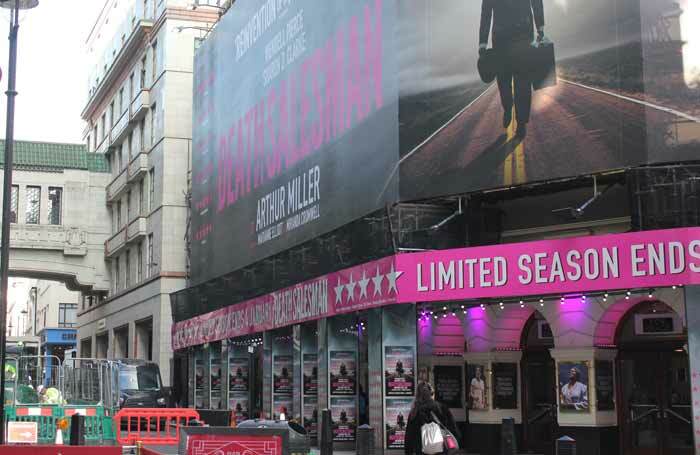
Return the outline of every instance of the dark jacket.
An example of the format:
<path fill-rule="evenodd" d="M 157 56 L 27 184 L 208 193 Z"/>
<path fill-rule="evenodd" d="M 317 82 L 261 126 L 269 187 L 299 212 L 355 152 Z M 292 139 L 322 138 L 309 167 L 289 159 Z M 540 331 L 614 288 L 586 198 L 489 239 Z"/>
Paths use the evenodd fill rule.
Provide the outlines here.
<path fill-rule="evenodd" d="M 534 24 L 537 28 L 544 27 L 544 15 L 543 0 L 482 0 L 482 6 L 479 39 L 479 43 L 488 43 L 489 33 L 492 33 L 492 44 L 494 48 L 502 48 L 519 41 L 531 42 L 534 38 Z"/>
<path fill-rule="evenodd" d="M 431 410 L 444 426 L 460 441 L 460 437 L 453 416 L 447 407 L 437 402 L 433 401 L 418 408 L 415 416 L 409 415 L 406 431 L 405 442 L 405 455 L 422 455 L 421 427 L 425 424 L 435 421 L 431 415 Z"/>

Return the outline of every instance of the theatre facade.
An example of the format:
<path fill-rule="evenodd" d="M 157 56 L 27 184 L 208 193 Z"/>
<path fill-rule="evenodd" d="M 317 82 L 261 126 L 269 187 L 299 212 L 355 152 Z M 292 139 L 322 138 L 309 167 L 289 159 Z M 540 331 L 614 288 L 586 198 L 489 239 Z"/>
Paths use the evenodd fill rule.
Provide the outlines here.
<path fill-rule="evenodd" d="M 406 426 L 417 384 L 428 380 L 436 389 L 436 399 L 449 406 L 461 430 L 460 441 L 469 453 L 500 453 L 511 422 L 519 452 L 553 455 L 559 438 L 573 438 L 583 454 L 696 454 L 700 412 L 700 222 L 700 44 L 688 25 L 700 12 L 691 1 L 564 2 L 548 0 L 528 11 L 534 32 L 528 52 L 552 41 L 557 57 L 545 84 L 526 83 L 512 75 L 485 81 L 476 70 L 481 40 L 500 25 L 481 2 L 366 0 L 339 2 L 237 0 L 197 51 L 195 62 L 189 288 L 171 295 L 173 317 L 174 383 L 181 405 L 243 419 L 261 416 L 299 421 L 317 444 L 321 411 L 329 408 L 335 448 L 353 450 L 359 425 L 374 427 L 377 450 L 403 452 Z M 537 38 L 533 28 L 544 22 L 544 37 Z"/>

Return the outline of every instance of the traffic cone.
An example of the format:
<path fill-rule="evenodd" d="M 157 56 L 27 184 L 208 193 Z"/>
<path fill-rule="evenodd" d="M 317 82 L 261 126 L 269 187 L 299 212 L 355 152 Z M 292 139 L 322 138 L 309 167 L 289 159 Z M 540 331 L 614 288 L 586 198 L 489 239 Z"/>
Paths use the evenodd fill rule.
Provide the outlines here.
<path fill-rule="evenodd" d="M 56 432 L 55 445 L 62 445 L 64 444 L 63 440 L 62 431 L 59 427 Z"/>

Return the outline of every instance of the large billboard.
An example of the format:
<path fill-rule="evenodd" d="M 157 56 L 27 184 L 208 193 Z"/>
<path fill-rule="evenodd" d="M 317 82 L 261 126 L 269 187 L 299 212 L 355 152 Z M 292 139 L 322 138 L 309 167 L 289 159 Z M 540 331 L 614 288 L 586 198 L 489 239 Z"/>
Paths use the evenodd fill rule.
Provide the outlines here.
<path fill-rule="evenodd" d="M 195 63 L 195 101 L 193 155 L 192 280 L 195 284 L 245 266 L 330 231 L 398 200 L 411 201 L 599 173 L 638 165 L 700 159 L 700 4 L 695 0 L 238 0 L 198 51 Z"/>
<path fill-rule="evenodd" d="M 191 280 L 194 284 L 216 277 L 334 229 L 397 200 L 398 176 L 393 174 L 398 158 L 398 73 L 394 48 L 396 5 L 395 0 L 364 0 L 321 2 L 314 0 L 238 0 L 197 52 L 195 62 L 193 141 Z"/>
<path fill-rule="evenodd" d="M 412 200 L 582 175 L 654 162 L 666 162 L 700 157 L 700 38 L 700 7 L 695 0 L 403 0 L 399 2 L 398 46 L 400 58 L 400 199 Z M 532 45 L 543 46 L 554 43 L 554 67 L 531 51 Z M 492 57 L 485 73 L 491 73 L 484 83 L 476 66 L 481 54 Z M 552 68 L 544 88 L 533 75 L 546 68 Z"/>

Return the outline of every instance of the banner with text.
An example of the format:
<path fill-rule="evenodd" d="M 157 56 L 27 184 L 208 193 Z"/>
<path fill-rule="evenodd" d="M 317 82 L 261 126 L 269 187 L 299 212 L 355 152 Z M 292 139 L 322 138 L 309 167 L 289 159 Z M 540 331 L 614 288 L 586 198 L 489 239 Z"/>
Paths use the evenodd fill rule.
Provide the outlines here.
<path fill-rule="evenodd" d="M 260 332 L 315 319 L 398 303 L 485 299 L 659 287 L 700 283 L 700 228 L 673 229 L 477 247 L 403 254 L 392 256 L 327 275 L 241 303 L 174 324 L 172 333 L 174 349 Z"/>
<path fill-rule="evenodd" d="M 396 2 L 392 0 L 355 0 L 351 2 L 319 2 L 312 0 L 238 0 L 196 53 L 194 82 L 192 216 L 192 282 L 196 284 L 229 272 L 337 228 L 397 200 L 399 182 L 392 172 L 398 160 L 398 91 L 394 29 Z"/>

